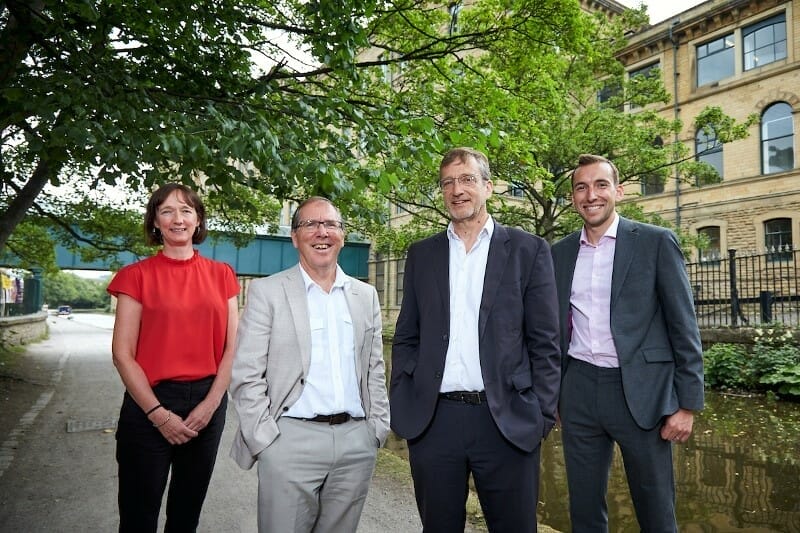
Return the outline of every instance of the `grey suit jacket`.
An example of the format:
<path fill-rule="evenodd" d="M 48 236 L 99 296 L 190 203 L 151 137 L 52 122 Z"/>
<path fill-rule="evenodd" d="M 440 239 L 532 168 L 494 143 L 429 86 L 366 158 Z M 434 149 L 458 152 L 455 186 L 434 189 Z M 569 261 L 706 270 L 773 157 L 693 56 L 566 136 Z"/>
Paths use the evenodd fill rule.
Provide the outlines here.
<path fill-rule="evenodd" d="M 611 287 L 610 319 L 612 335 L 619 360 L 625 398 L 634 420 L 642 429 L 652 429 L 658 425 L 663 416 L 669 415 L 681 408 L 700 411 L 704 403 L 702 349 L 690 287 L 682 252 L 674 233 L 664 228 L 636 222 L 620 217 L 617 235 Z M 580 242 L 580 230 L 557 242 L 552 248 L 558 293 L 562 360 L 568 365 L 568 352 L 571 332 L 570 297 L 573 278 Z"/>
<path fill-rule="evenodd" d="M 278 437 L 279 431 L 276 421 L 301 395 L 311 359 L 311 338 L 306 291 L 299 265 L 271 276 L 252 281 L 248 289 L 248 299 L 239 324 L 230 389 L 232 400 L 240 422 L 230 453 L 241 468 L 250 469 L 260 453 Z M 377 293 L 374 287 L 351 277 L 345 293 L 353 323 L 357 376 L 366 417 L 378 443 L 382 445 L 389 433 L 389 409 L 382 349 L 382 323 Z"/>

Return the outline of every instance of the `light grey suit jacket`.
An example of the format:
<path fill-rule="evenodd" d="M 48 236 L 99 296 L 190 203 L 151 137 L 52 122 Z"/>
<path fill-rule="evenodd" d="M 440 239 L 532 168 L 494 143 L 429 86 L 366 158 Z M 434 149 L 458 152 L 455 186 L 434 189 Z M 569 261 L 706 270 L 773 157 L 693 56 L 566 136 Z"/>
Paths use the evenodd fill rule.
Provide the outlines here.
<path fill-rule="evenodd" d="M 637 424 L 644 429 L 652 429 L 666 416 L 682 408 L 696 411 L 703 408 L 704 401 L 702 347 L 689 282 L 681 249 L 674 233 L 664 228 L 636 222 L 620 217 L 617 234 L 611 286 L 610 318 L 612 335 L 619 360 L 624 392 L 628 407 Z M 565 372 L 571 333 L 570 296 L 574 272 L 580 244 L 578 231 L 555 243 L 552 248 L 558 293 L 561 330 L 561 348 Z"/>
<path fill-rule="evenodd" d="M 301 395 L 309 368 L 311 356 L 311 338 L 306 290 L 300 269 L 297 265 L 272 276 L 252 281 L 248 289 L 247 302 L 239 323 L 230 391 L 240 424 L 231 449 L 231 455 L 242 469 L 250 469 L 260 453 L 280 435 L 276 421 Z M 375 287 L 350 277 L 345 293 L 353 324 L 357 374 L 363 407 L 370 427 L 376 438 L 376 444 L 383 444 L 389 432 L 389 409 L 382 349 L 382 327 L 380 307 Z"/>

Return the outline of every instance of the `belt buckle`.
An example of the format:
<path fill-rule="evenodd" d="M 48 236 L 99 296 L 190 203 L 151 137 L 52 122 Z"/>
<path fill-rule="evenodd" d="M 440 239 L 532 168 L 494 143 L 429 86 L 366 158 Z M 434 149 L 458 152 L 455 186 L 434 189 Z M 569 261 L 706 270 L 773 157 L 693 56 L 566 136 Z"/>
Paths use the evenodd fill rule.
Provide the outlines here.
<path fill-rule="evenodd" d="M 463 392 L 462 395 L 462 402 L 473 405 L 481 405 L 480 392 Z"/>
<path fill-rule="evenodd" d="M 348 421 L 350 417 L 349 413 L 338 413 L 330 416 L 329 425 L 338 425 L 344 423 Z"/>

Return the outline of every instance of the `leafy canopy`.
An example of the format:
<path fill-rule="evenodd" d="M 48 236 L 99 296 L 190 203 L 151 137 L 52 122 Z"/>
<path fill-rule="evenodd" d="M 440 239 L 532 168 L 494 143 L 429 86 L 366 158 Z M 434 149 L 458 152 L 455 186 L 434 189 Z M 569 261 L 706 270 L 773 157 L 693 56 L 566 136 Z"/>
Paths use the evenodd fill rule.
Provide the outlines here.
<path fill-rule="evenodd" d="M 29 264 L 48 264 L 40 249 L 28 246 L 29 236 L 91 246 L 83 251 L 96 259 L 124 250 L 141 250 L 139 214 L 149 189 L 165 181 L 180 181 L 201 188 L 215 222 L 227 232 L 252 232 L 255 226 L 275 225 L 282 202 L 321 193 L 335 199 L 354 228 L 374 236 L 381 249 L 402 250 L 411 239 L 440 227 L 444 218 L 434 179 L 439 158 L 452 145 L 470 145 L 489 152 L 497 180 L 507 181 L 524 200 L 521 204 L 496 194 L 493 211 L 499 219 L 553 239 L 575 224 L 568 207 L 568 171 L 579 152 L 595 152 L 613 157 L 628 182 L 650 175 L 663 180 L 670 166 L 687 159 L 684 146 L 663 144 L 681 125 L 660 117 L 648 104 L 669 98 L 657 76 L 627 79 L 614 54 L 624 45 L 624 30 L 643 24 L 642 12 L 631 11 L 613 21 L 583 12 L 575 0 L 479 0 L 466 6 L 413 0 L 314 0 L 189 2 L 100 0 L 5 2 L 0 9 L 0 254 L 11 252 Z M 386 228 L 386 200 L 415 210 L 414 222 L 399 232 Z M 719 140 L 733 140 L 743 132 L 719 110 L 699 119 L 715 126 Z M 623 104 L 643 106 L 637 113 L 622 113 Z M 605 87 L 611 98 L 601 103 L 595 96 Z"/>

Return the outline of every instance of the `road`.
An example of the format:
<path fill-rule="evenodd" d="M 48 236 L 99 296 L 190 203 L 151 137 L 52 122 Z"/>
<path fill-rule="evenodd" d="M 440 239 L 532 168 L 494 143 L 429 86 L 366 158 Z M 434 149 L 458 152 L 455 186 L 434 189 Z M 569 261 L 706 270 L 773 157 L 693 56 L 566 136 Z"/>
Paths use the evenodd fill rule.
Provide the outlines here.
<path fill-rule="evenodd" d="M 0 366 L 0 532 L 109 532 L 117 530 L 115 441 L 113 431 L 124 389 L 111 362 L 110 350 L 113 316 L 73 314 L 71 318 L 52 316 L 48 318 L 49 339 L 32 345 L 15 362 Z M 236 424 L 236 415 L 230 409 L 214 475 L 198 531 L 256 533 L 256 470 L 241 471 L 227 455 Z M 358 533 L 415 532 L 421 529 L 414 505 L 412 491 L 406 483 L 377 472 L 371 487 Z"/>

